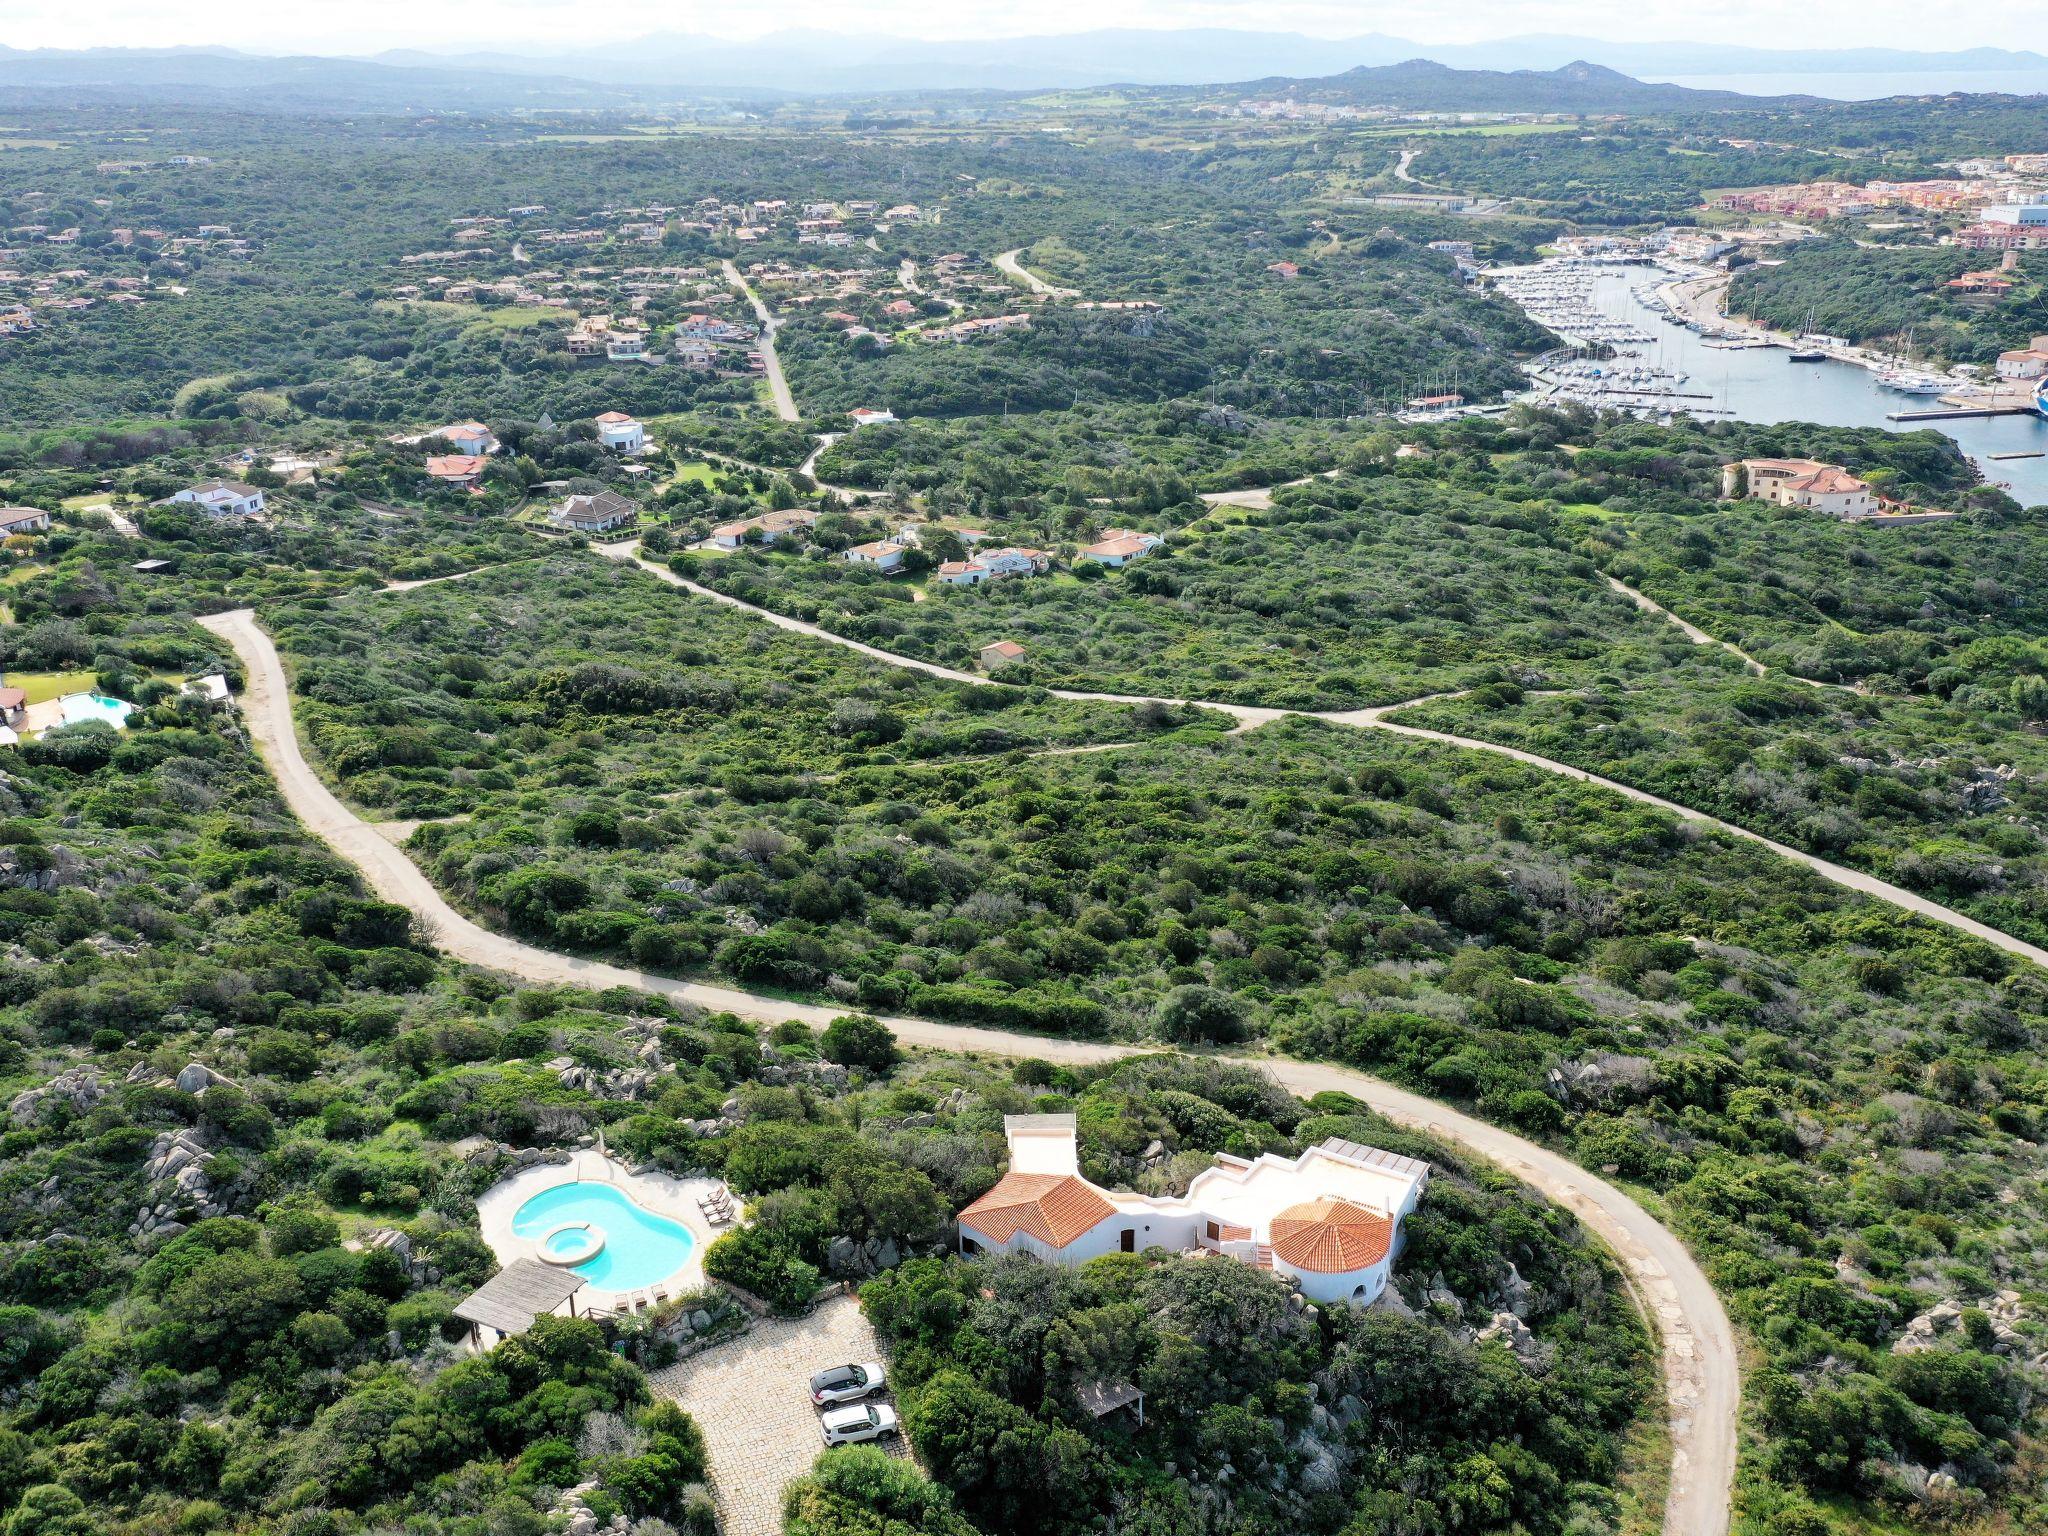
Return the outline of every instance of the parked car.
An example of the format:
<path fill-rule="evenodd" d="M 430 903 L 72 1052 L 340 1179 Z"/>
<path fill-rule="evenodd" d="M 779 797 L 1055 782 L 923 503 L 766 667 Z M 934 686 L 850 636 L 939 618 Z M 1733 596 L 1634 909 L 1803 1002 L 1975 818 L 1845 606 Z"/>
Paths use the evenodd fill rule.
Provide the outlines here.
<path fill-rule="evenodd" d="M 815 1374 L 810 1381 L 811 1399 L 816 1406 L 855 1402 L 881 1390 L 886 1383 L 882 1364 L 870 1362 L 833 1367 Z"/>
<path fill-rule="evenodd" d="M 830 1409 L 822 1415 L 821 1426 L 824 1442 L 828 1447 L 876 1440 L 898 1433 L 898 1419 L 893 1408 L 885 1404 L 858 1404 Z"/>

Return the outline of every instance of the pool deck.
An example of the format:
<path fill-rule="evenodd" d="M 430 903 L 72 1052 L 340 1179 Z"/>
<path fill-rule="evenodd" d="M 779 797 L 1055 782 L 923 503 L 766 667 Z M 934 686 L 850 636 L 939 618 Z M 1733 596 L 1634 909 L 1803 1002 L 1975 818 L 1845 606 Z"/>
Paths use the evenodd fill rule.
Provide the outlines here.
<path fill-rule="evenodd" d="M 609 1183 L 645 1209 L 685 1226 L 696 1240 L 687 1262 L 661 1284 L 671 1298 L 707 1284 L 702 1261 L 706 1247 L 728 1228 L 712 1228 L 698 1207 L 698 1199 L 721 1186 L 710 1178 L 679 1179 L 659 1172 L 634 1173 L 594 1148 L 576 1151 L 568 1164 L 535 1164 L 500 1181 L 478 1197 L 477 1208 L 482 1235 L 502 1265 L 522 1257 L 541 1258 L 539 1240 L 514 1234 L 514 1215 L 529 1199 L 545 1190 L 573 1182 Z M 621 1311 L 625 1296 L 588 1285 L 575 1298 L 576 1310 Z"/>

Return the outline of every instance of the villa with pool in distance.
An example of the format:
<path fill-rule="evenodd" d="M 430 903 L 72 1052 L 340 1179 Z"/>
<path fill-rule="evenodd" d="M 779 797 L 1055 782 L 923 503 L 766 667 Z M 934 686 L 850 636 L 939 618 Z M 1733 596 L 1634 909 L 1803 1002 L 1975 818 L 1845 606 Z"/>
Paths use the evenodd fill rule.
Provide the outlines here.
<path fill-rule="evenodd" d="M 1201 1249 L 1271 1270 L 1313 1301 L 1369 1304 L 1382 1293 L 1401 1244 L 1401 1223 L 1416 1207 L 1430 1174 L 1427 1162 L 1332 1138 L 1291 1159 L 1269 1154 L 1250 1160 L 1218 1153 L 1215 1166 L 1198 1173 L 1183 1196 L 1150 1196 L 1101 1188 L 1079 1174 L 1076 1119 L 1072 1114 L 1005 1117 L 1011 1167 L 994 1188 L 964 1209 L 958 1217 L 962 1252 L 1028 1253 L 1053 1263 L 1076 1264 L 1113 1252 Z"/>

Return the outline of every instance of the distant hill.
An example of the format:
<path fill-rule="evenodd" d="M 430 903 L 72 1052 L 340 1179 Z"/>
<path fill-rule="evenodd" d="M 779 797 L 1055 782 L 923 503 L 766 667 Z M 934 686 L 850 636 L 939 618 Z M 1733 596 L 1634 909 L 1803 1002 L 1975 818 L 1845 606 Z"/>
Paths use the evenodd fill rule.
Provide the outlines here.
<path fill-rule="evenodd" d="M 1310 79 L 1266 78 L 1221 87 L 1218 94 L 1256 97 L 1290 95 L 1298 99 L 1344 105 L 1392 107 L 1415 110 L 1600 113 L 1756 107 L 1761 101 L 1782 104 L 1815 100 L 1809 97 L 1756 97 L 1643 82 L 1609 68 L 1579 60 L 1556 69 L 1502 71 L 1458 69 L 1420 58 L 1384 66 L 1361 66 L 1336 75 Z"/>
<path fill-rule="evenodd" d="M 265 57 L 223 49 L 139 50 L 135 49 L 19 50 L 0 47 L 0 94 L 40 104 L 67 103 L 105 105 L 140 101 L 219 102 L 244 111 L 389 112 L 498 112 L 523 109 L 592 110 L 630 106 L 646 98 L 673 100 L 676 94 L 563 75 L 482 70 L 445 63 L 416 68 L 352 59 L 317 56 Z"/>
<path fill-rule="evenodd" d="M 932 42 L 883 34 L 788 29 L 743 42 L 675 31 L 561 50 L 473 52 L 411 50 L 377 55 L 380 62 L 567 74 L 628 83 L 716 87 L 763 86 L 805 93 L 878 93 L 919 90 L 1022 90 L 1100 86 L 1211 84 L 1262 76 L 1301 78 L 1422 59 L 1469 71 L 1549 71 L 1584 61 L 1632 75 L 1738 75 L 2016 71 L 2048 71 L 2048 59 L 2037 53 L 1988 48 L 1944 52 L 1883 49 L 1785 50 L 1686 42 L 1612 43 L 1571 35 L 1528 35 L 1468 44 L 1428 44 L 1376 32 L 1332 40 L 1287 32 L 1195 27 L 1169 29 L 1114 28 L 1059 35 Z"/>

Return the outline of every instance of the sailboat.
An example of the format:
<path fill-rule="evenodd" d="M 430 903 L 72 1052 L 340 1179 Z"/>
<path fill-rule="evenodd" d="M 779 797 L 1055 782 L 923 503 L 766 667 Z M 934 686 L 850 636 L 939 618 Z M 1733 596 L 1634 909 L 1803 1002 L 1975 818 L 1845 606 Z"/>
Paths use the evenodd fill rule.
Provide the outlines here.
<path fill-rule="evenodd" d="M 1816 310 L 1811 305 L 1803 329 L 1788 356 L 1788 361 L 1795 363 L 1818 363 L 1826 360 L 1827 354 L 1819 344 L 1823 339 L 1815 332 Z"/>

